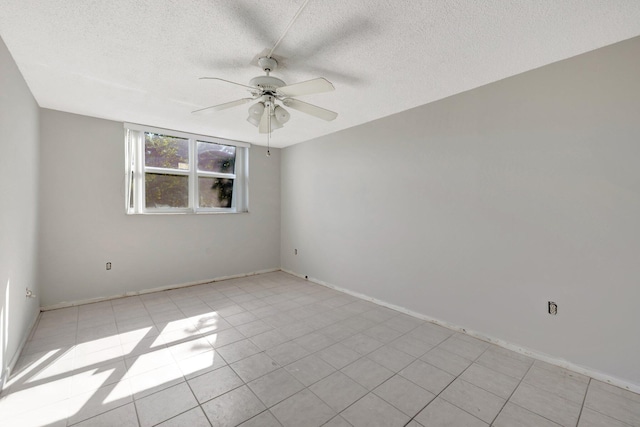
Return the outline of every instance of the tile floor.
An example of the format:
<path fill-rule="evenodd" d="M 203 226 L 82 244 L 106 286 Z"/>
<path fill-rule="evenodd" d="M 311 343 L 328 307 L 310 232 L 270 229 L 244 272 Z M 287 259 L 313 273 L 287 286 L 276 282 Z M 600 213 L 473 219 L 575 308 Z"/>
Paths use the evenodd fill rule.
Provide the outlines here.
<path fill-rule="evenodd" d="M 617 427 L 640 426 L 640 396 L 397 312 L 279 272 L 262 275 L 44 312 L 17 364 L 9 384 L 0 399 L 0 423 L 4 426 L 260 426 L 333 426 L 426 426 L 543 426 Z"/>

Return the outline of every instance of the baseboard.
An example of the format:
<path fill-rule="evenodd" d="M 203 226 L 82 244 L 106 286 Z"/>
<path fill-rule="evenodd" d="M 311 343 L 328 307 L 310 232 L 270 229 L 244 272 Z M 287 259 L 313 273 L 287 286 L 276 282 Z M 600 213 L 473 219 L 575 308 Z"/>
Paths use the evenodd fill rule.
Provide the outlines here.
<path fill-rule="evenodd" d="M 0 393 L 4 388 L 7 381 L 10 377 L 13 370 L 26 344 L 33 334 L 39 318 L 39 310 L 32 319 L 28 329 L 28 333 L 23 335 L 22 339 L 17 349 L 9 363 L 4 370 L 0 376 Z"/>
<path fill-rule="evenodd" d="M 78 300 L 70 302 L 63 302 L 56 304 L 40 307 L 40 311 L 46 311 L 99 302 L 117 299 L 132 296 L 140 295 L 157 292 L 199 285 L 227 280 L 238 278 L 247 277 L 271 272 L 280 271 L 280 268 L 271 268 L 248 273 L 236 274 L 238 275 L 221 276 L 216 278 L 178 284 L 169 285 L 161 287 L 146 289 L 138 291 L 132 291 L 121 294 L 104 297 L 99 297 L 88 299 Z"/>
<path fill-rule="evenodd" d="M 530 349 L 466 328 L 419 313 L 407 309 L 354 291 L 331 284 L 315 278 L 305 276 L 286 269 L 281 269 L 282 271 L 292 275 L 309 281 L 385 307 L 450 329 L 496 345 L 523 355 L 572 371 L 592 378 L 636 393 L 640 393 L 640 385 L 632 383 L 593 369 L 575 364 L 569 361 Z"/>

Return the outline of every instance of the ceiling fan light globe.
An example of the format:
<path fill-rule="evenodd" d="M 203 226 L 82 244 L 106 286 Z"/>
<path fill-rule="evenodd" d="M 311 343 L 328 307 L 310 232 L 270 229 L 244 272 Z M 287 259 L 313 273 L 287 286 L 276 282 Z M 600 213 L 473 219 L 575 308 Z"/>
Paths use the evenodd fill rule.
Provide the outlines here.
<path fill-rule="evenodd" d="M 249 115 L 247 119 L 248 122 L 257 127 L 259 126 L 260 120 L 261 119 L 254 117 L 256 116 Z"/>
<path fill-rule="evenodd" d="M 290 118 L 290 115 L 288 111 L 281 107 L 280 106 L 276 106 L 274 110 L 274 115 L 277 120 L 282 124 L 284 124 L 288 122 Z"/>
<path fill-rule="evenodd" d="M 259 122 L 260 118 L 263 114 L 265 107 L 263 103 L 262 102 L 258 102 L 250 107 L 249 109 L 249 113 L 250 117 L 255 117 L 258 122 Z"/>
<path fill-rule="evenodd" d="M 272 116 L 271 119 L 271 130 L 274 130 L 279 129 L 283 127 L 283 124 L 274 116 Z"/>

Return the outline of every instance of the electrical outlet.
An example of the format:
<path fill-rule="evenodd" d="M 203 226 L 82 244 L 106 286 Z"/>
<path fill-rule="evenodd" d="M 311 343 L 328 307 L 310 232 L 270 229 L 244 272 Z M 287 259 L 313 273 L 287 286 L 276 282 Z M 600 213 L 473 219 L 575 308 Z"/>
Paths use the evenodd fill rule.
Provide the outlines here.
<path fill-rule="evenodd" d="M 106 265 L 106 270 L 111 270 L 112 266 L 112 263 L 111 262 L 107 262 Z"/>
<path fill-rule="evenodd" d="M 548 313 L 552 315 L 557 315 L 557 312 L 558 308 L 556 303 L 551 301 L 549 301 L 548 304 Z"/>

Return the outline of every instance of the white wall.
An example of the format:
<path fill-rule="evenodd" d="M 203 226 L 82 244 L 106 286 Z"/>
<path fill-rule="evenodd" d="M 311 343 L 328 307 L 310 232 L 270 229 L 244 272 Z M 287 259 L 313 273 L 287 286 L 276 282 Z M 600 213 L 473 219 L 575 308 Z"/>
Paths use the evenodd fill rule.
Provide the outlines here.
<path fill-rule="evenodd" d="M 358 127 L 282 150 L 282 264 L 283 268 L 454 324 L 592 369 L 631 384 L 640 385 L 640 81 L 640 38 L 636 38 Z M 545 313 L 549 299 L 559 304 L 558 316 Z"/>
<path fill-rule="evenodd" d="M 5 381 L 8 367 L 15 362 L 22 343 L 26 340 L 29 330 L 39 311 L 39 298 L 26 299 L 26 287 L 30 288 L 38 295 L 39 291 L 36 279 L 37 195 L 38 174 L 39 108 L 3 41 L 0 39 L 0 242 L 0 389 Z"/>
<path fill-rule="evenodd" d="M 266 158 L 264 147 L 251 147 L 249 164 L 250 182 L 249 194 L 250 214 L 182 215 L 125 215 L 124 203 L 124 131 L 122 123 L 50 110 L 41 110 L 42 157 L 40 205 L 41 209 L 40 260 L 39 264 L 43 306 L 94 298 L 114 296 L 130 292 L 276 268 L 280 266 L 279 242 L 280 236 L 280 150 L 272 150 L 272 157 Z M 112 270 L 106 271 L 105 262 L 112 262 Z"/>

